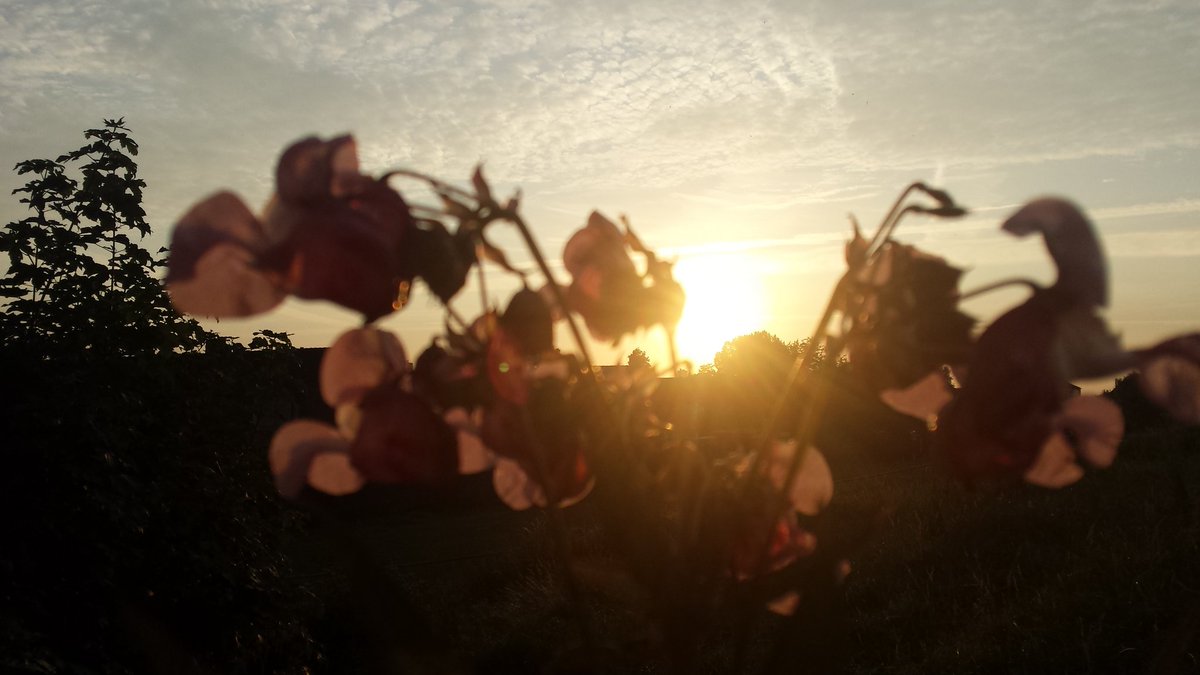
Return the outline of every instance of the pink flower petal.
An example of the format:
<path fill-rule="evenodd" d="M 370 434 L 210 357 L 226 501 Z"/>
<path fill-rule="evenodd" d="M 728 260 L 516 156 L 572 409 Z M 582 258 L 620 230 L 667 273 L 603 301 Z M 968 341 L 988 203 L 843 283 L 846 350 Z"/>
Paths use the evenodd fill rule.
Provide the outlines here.
<path fill-rule="evenodd" d="M 1143 391 L 1148 398 L 1164 408 L 1175 418 L 1188 424 L 1200 424 L 1200 334 L 1191 334 L 1171 339 L 1143 352 L 1144 362 L 1141 369 L 1140 383 Z"/>
<path fill-rule="evenodd" d="M 1061 198 L 1048 197 L 1029 202 L 1003 224 L 1003 229 L 1017 236 L 1024 236 L 1037 232 L 1042 233 L 1047 247 L 1058 269 L 1058 279 L 1054 287 L 1075 301 L 1094 306 L 1106 306 L 1108 301 L 1108 284 L 1105 257 L 1091 224 L 1077 206 Z"/>
<path fill-rule="evenodd" d="M 493 473 L 493 485 L 498 498 L 513 510 L 525 510 L 534 506 L 543 507 L 547 505 L 546 497 L 544 492 L 515 461 L 500 457 L 496 461 Z"/>
<path fill-rule="evenodd" d="M 455 407 L 446 412 L 443 417 L 446 423 L 456 432 L 458 445 L 458 469 L 460 474 L 471 474 L 481 472 L 493 467 L 496 462 L 495 454 L 481 441 L 480 430 L 483 419 L 482 409 L 477 409 L 470 415 L 465 408 Z"/>
<path fill-rule="evenodd" d="M 1078 396 L 1067 400 L 1056 420 L 1058 426 L 1073 433 L 1077 449 L 1082 459 L 1092 466 L 1102 468 L 1110 466 L 1115 459 L 1118 447 L 1124 434 L 1124 421 L 1120 408 L 1108 398 L 1097 396 Z"/>
<path fill-rule="evenodd" d="M 168 290 L 173 303 L 179 311 L 197 316 L 224 317 L 246 317 L 267 312 L 281 303 L 287 294 L 277 283 L 275 277 L 256 268 L 254 257 L 247 249 L 235 244 L 217 244 L 204 253 L 192 268 L 192 277 L 167 279 Z"/>
<path fill-rule="evenodd" d="M 195 205 L 179 219 L 172 233 L 167 281 L 191 279 L 196 273 L 195 268 L 202 257 L 214 247 L 224 243 L 237 245 L 252 253 L 259 251 L 267 243 L 262 225 L 246 206 L 243 201 L 231 192 L 223 191 L 209 196 Z"/>
<path fill-rule="evenodd" d="M 315 455 L 309 468 L 307 479 L 310 486 L 324 493 L 335 496 L 341 496 L 359 491 L 365 485 L 365 479 L 352 465 L 349 455 L 344 452 L 323 452 Z"/>
<path fill-rule="evenodd" d="M 295 420 L 280 427 L 274 435 L 269 448 L 269 463 L 278 490 L 286 498 L 296 498 L 309 480 L 316 456 L 328 453 L 345 455 L 350 443 L 332 427 L 320 422 L 309 420 Z M 333 462 L 324 461 L 316 471 L 316 479 L 321 484 L 341 490 L 346 488 L 351 482 L 345 474 L 337 472 Z"/>
<path fill-rule="evenodd" d="M 1083 477 L 1084 471 L 1075 461 L 1075 454 L 1065 436 L 1060 433 L 1053 433 L 1045 442 L 1033 463 L 1024 475 L 1024 480 L 1029 483 L 1049 488 L 1060 488 L 1073 484 Z"/>
<path fill-rule="evenodd" d="M 323 199 L 332 196 L 332 184 L 336 173 L 352 172 L 356 174 L 358 166 L 354 140 L 349 135 L 323 141 L 315 137 L 305 138 L 288 147 L 281 156 L 276 172 L 277 191 L 282 199 L 291 202 L 300 202 Z"/>
<path fill-rule="evenodd" d="M 937 415 L 952 397 L 946 383 L 946 379 L 941 372 L 932 372 L 906 389 L 888 389 L 880 393 L 881 400 L 892 409 L 924 421 L 931 426 L 936 422 Z"/>
<path fill-rule="evenodd" d="M 534 506 L 546 507 L 548 502 L 545 492 L 516 461 L 497 456 L 493 473 L 493 485 L 499 499 L 514 510 L 524 510 Z M 559 501 L 557 507 L 566 508 L 581 502 L 594 488 L 594 479 L 589 478 L 578 492 Z"/>
<path fill-rule="evenodd" d="M 332 407 L 355 403 L 369 391 L 389 379 L 399 376 L 407 370 L 407 360 L 402 344 L 392 333 L 374 328 L 360 328 L 343 333 L 327 350 L 322 360 L 320 372 L 320 388 L 323 400 Z"/>
<path fill-rule="evenodd" d="M 789 500 L 796 511 L 810 516 L 818 514 L 832 500 L 834 488 L 831 471 L 823 455 L 816 448 L 809 446 L 805 452 L 791 486 Z M 799 444 L 795 440 L 783 441 L 771 441 L 770 455 L 766 469 L 768 479 L 776 489 L 783 490 L 789 468 Z"/>
<path fill-rule="evenodd" d="M 801 598 L 800 594 L 795 591 L 787 591 L 786 593 L 772 600 L 767 603 L 767 609 L 773 613 L 783 616 L 792 616 L 798 608 Z"/>

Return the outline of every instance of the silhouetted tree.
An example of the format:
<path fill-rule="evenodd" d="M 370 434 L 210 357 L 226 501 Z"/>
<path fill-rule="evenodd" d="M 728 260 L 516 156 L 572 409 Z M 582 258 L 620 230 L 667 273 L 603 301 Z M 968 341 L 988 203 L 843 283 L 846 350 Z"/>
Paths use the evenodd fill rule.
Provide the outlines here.
<path fill-rule="evenodd" d="M 0 235 L 0 250 L 9 256 L 9 269 L 0 284 L 0 295 L 9 298 L 1 319 L 4 344 L 20 344 L 53 353 L 90 351 L 95 354 L 157 353 L 197 349 L 212 336 L 194 321 L 177 315 L 155 273 L 166 263 L 135 242 L 151 232 L 141 205 L 145 182 L 138 177 L 135 160 L 138 149 L 122 119 L 106 120 L 103 128 L 86 130 L 87 144 L 55 159 L 24 160 L 15 166 L 16 173 L 33 177 L 15 192 L 33 213 L 8 225 Z"/>
<path fill-rule="evenodd" d="M 765 331 L 757 331 L 726 342 L 721 351 L 714 355 L 713 364 L 719 374 L 737 377 L 749 377 L 765 380 L 773 380 L 786 374 L 794 358 L 794 353 L 791 347 L 776 336 Z"/>
<path fill-rule="evenodd" d="M 639 348 L 635 348 L 629 355 L 627 360 L 627 364 L 631 369 L 649 368 L 653 366 L 645 351 Z"/>

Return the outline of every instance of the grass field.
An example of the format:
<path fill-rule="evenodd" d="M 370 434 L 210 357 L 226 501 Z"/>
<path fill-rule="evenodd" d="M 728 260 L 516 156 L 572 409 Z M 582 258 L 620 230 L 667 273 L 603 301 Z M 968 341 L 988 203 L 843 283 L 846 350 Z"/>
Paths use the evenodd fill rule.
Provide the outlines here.
<path fill-rule="evenodd" d="M 881 462 L 850 459 L 835 465 L 839 487 L 828 517 L 851 528 L 867 517 L 879 521 L 874 536 L 856 558 L 844 588 L 847 648 L 837 661 L 847 673 L 1200 672 L 1200 434 L 1195 430 L 1168 430 L 1127 437 L 1117 465 L 1057 493 L 1030 487 L 967 489 L 919 458 Z M 554 569 L 544 514 L 506 512 L 470 486 L 459 495 L 460 509 L 433 508 L 434 500 L 380 491 L 347 506 L 289 542 L 289 555 L 298 563 L 297 592 L 310 593 L 317 621 L 313 636 L 325 645 L 323 667 L 333 672 L 429 667 L 494 672 L 573 671 L 585 665 L 609 672 L 664 672 L 644 591 L 628 581 L 604 544 L 588 501 L 565 512 L 587 623 L 595 633 L 600 653 L 585 654 Z M 710 632 L 702 648 L 702 670 L 727 673 L 733 667 L 732 624 Z M 782 620 L 764 612 L 752 619 L 748 673 L 782 629 Z"/>

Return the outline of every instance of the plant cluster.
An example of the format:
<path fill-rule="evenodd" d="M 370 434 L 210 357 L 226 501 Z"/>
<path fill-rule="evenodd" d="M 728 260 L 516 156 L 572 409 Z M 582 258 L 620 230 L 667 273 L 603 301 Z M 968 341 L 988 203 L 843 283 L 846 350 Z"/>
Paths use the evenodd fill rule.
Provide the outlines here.
<path fill-rule="evenodd" d="M 847 269 L 776 397 L 771 419 L 758 434 L 701 439 L 688 424 L 658 417 L 646 403 L 658 381 L 650 367 L 607 378 L 591 363 L 580 323 L 600 341 L 658 325 L 671 337 L 685 298 L 670 269 L 633 231 L 627 219 L 616 222 L 594 211 L 561 251 L 569 282 L 558 280 L 519 211 L 519 195 L 500 200 L 478 169 L 465 189 L 410 170 L 373 177 L 360 173 L 352 137 L 301 140 L 284 150 L 276 171 L 276 193 L 259 216 L 228 191 L 209 196 L 182 216 L 173 235 L 167 284 L 177 308 L 199 316 L 246 316 L 270 310 L 288 296 L 332 301 L 362 314 L 365 325 L 340 336 L 325 354 L 320 373 L 320 395 L 334 411 L 334 424 L 302 419 L 283 425 L 269 445 L 270 466 L 281 494 L 295 499 L 313 490 L 336 496 L 350 495 L 370 484 L 442 484 L 462 474 L 490 471 L 497 496 L 514 509 L 547 508 L 551 515 L 588 497 L 601 503 L 613 548 L 623 556 L 629 574 L 651 597 L 664 648 L 681 670 L 690 664 L 689 646 L 729 612 L 764 605 L 804 626 L 815 627 L 850 569 L 846 561 L 862 533 L 830 533 L 820 517 L 834 495 L 832 475 L 816 433 L 832 397 L 818 361 L 847 359 L 849 371 L 872 397 L 935 428 L 937 454 L 965 481 L 996 479 L 1060 488 L 1113 461 L 1124 429 L 1119 409 L 1104 398 L 1070 395 L 1069 380 L 1139 369 L 1146 396 L 1186 422 L 1200 422 L 1200 334 L 1183 335 L 1144 349 L 1123 349 L 1098 313 L 1108 299 L 1106 264 L 1098 238 L 1078 206 L 1055 197 L 1023 205 L 1002 227 L 1015 236 L 1041 234 L 1060 274 L 1047 288 L 1028 282 L 1030 297 L 977 332 L 974 319 L 961 311 L 960 269 L 893 238 L 896 225 L 909 213 L 951 219 L 967 212 L 945 192 L 917 182 L 906 189 L 869 239 L 856 226 L 845 250 Z M 404 345 L 371 323 L 403 307 L 418 280 L 447 308 L 447 331 L 410 361 Z M 479 317 L 461 318 L 452 303 L 471 273 L 491 264 L 520 278 L 522 287 L 503 308 L 486 306 Z M 537 268 L 520 270 L 488 237 L 498 227 L 516 228 Z M 585 645 L 590 640 L 565 537 L 551 527 Z M 438 206 L 410 203 L 391 184 L 398 179 L 421 181 L 441 200 Z M 576 343 L 572 352 L 554 344 L 554 324 L 565 321 Z M 801 406 L 784 405 L 793 391 L 802 393 Z"/>

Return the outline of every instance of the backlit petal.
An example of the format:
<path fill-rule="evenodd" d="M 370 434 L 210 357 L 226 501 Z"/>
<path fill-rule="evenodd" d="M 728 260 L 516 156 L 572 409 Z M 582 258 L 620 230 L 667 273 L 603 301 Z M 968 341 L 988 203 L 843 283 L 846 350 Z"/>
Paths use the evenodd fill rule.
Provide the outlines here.
<path fill-rule="evenodd" d="M 808 515 L 816 515 L 832 500 L 834 488 L 831 471 L 823 455 L 815 448 L 810 446 L 804 453 L 789 492 L 789 500 L 796 511 Z M 769 464 L 767 468 L 767 476 L 772 486 L 779 490 L 783 489 L 787 473 L 799 444 L 794 440 L 782 441 L 771 441 Z"/>
<path fill-rule="evenodd" d="M 1049 488 L 1060 488 L 1073 484 L 1083 477 L 1084 471 L 1075 460 L 1075 454 L 1065 436 L 1060 433 L 1053 433 L 1045 442 L 1033 463 L 1024 475 L 1024 480 L 1029 483 Z"/>
<path fill-rule="evenodd" d="M 214 317 L 244 317 L 264 313 L 279 305 L 287 295 L 277 283 L 276 277 L 257 268 L 251 252 L 237 244 L 217 244 L 205 252 L 192 267 L 192 277 L 167 280 L 168 290 L 173 303 L 178 310 L 192 315 Z"/>
<path fill-rule="evenodd" d="M 944 375 L 940 372 L 932 372 L 911 386 L 905 389 L 889 389 L 881 392 L 880 397 L 883 402 L 894 410 L 926 422 L 932 428 L 935 424 L 937 415 L 952 398 Z"/>
<path fill-rule="evenodd" d="M 1056 422 L 1059 427 L 1072 432 L 1078 452 L 1082 459 L 1094 467 L 1103 468 L 1110 466 L 1116 457 L 1118 447 L 1124 434 L 1124 422 L 1122 412 L 1115 402 L 1105 397 L 1095 396 L 1077 396 L 1069 399 L 1065 402 Z"/>
<path fill-rule="evenodd" d="M 347 453 L 343 452 L 323 452 L 315 455 L 309 468 L 307 479 L 309 484 L 314 488 L 324 493 L 336 496 L 341 496 L 359 491 L 365 485 L 365 479 L 353 466 Z"/>
<path fill-rule="evenodd" d="M 407 360 L 402 344 L 392 333 L 374 328 L 361 328 L 345 332 L 327 349 L 322 361 L 320 371 L 320 391 L 325 402 L 332 407 L 358 402 L 366 392 L 403 373 L 407 367 Z"/>
<path fill-rule="evenodd" d="M 534 506 L 543 507 L 547 505 L 545 494 L 541 487 L 535 483 L 517 462 L 502 457 L 497 459 L 493 474 L 493 483 L 495 491 L 499 499 L 514 510 L 525 510 Z"/>
<path fill-rule="evenodd" d="M 279 492 L 285 497 L 296 498 L 310 478 L 315 458 L 323 453 L 345 454 L 349 444 L 332 426 L 312 420 L 296 420 L 279 427 L 273 438 L 268 451 L 269 464 Z M 317 472 L 317 480 L 324 485 L 341 489 L 349 484 L 344 473 L 334 478 L 334 468 L 323 463 Z"/>
<path fill-rule="evenodd" d="M 1143 352 L 1144 363 L 1141 368 L 1140 382 L 1144 393 L 1150 399 L 1167 410 L 1174 418 L 1189 424 L 1200 424 L 1200 334 L 1192 334 L 1174 338 Z"/>
<path fill-rule="evenodd" d="M 172 233 L 167 277 L 168 281 L 191 279 L 196 273 L 196 267 L 200 259 L 214 247 L 221 244 L 231 244 L 239 246 L 252 253 L 261 249 L 266 242 L 262 225 L 246 206 L 242 200 L 232 193 L 227 191 L 213 194 L 195 205 L 181 217 Z"/>

